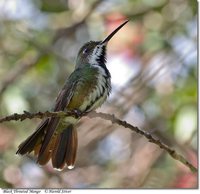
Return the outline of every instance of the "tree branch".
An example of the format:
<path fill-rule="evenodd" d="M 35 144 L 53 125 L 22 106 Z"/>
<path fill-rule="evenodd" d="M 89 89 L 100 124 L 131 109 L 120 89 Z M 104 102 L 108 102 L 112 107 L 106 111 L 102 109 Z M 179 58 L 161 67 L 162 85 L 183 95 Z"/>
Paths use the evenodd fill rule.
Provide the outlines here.
<path fill-rule="evenodd" d="M 18 120 L 22 121 L 26 119 L 40 118 L 53 117 L 60 117 L 73 116 L 77 118 L 81 117 L 82 116 L 86 116 L 90 118 L 94 118 L 98 117 L 108 121 L 110 121 L 114 124 L 117 124 L 126 128 L 129 128 L 130 130 L 135 132 L 145 137 L 150 142 L 155 144 L 167 152 L 170 156 L 176 160 L 180 161 L 181 163 L 185 165 L 193 172 L 197 172 L 197 168 L 195 167 L 189 162 L 181 155 L 176 152 L 176 151 L 165 144 L 158 139 L 155 138 L 149 133 L 140 129 L 139 128 L 119 119 L 113 115 L 105 113 L 98 113 L 94 111 L 86 115 L 85 113 L 81 113 L 73 111 L 64 112 L 62 111 L 56 112 L 52 112 L 48 111 L 44 112 L 30 113 L 26 111 L 25 110 L 23 114 L 17 114 L 17 113 L 7 116 L 0 118 L 0 123 L 2 123 L 6 121 Z"/>
<path fill-rule="evenodd" d="M 106 120 L 111 121 L 113 124 L 117 124 L 126 128 L 129 128 L 130 130 L 135 132 L 147 138 L 149 142 L 153 143 L 157 145 L 162 149 L 163 149 L 168 152 L 170 156 L 176 160 L 180 161 L 182 163 L 188 167 L 189 167 L 192 172 L 197 172 L 197 168 L 195 167 L 190 163 L 181 155 L 176 152 L 176 151 L 160 141 L 159 139 L 156 139 L 149 133 L 140 129 L 139 128 L 117 118 L 113 115 L 108 114 L 104 113 L 91 112 L 88 116 L 88 117 L 92 118 L 99 117 Z"/>

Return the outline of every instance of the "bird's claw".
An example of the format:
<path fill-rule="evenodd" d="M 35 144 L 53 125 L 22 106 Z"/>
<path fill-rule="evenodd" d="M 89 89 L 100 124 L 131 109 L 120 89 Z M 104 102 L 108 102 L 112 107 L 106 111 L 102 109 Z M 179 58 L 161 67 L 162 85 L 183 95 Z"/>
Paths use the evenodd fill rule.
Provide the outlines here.
<path fill-rule="evenodd" d="M 74 109 L 73 112 L 76 118 L 80 118 L 83 114 L 84 113 L 77 109 Z"/>

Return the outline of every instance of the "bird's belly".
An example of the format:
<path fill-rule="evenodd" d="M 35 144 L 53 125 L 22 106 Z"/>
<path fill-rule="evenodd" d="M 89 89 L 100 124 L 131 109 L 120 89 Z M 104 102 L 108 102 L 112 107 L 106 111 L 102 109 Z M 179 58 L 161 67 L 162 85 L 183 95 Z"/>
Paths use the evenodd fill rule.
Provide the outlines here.
<path fill-rule="evenodd" d="M 96 80 L 92 82 L 83 82 L 80 84 L 79 85 L 70 102 L 68 106 L 67 107 L 68 110 L 72 110 L 76 109 L 81 111 L 82 112 L 88 112 L 93 110 L 97 108 L 103 104 L 109 94 L 111 90 L 110 78 L 108 78 L 102 73 L 103 74 L 100 73 L 95 76 Z"/>
<path fill-rule="evenodd" d="M 107 89 L 101 89 L 103 90 L 98 89 L 104 86 L 99 86 L 101 87 L 96 87 L 95 91 L 94 89 L 93 92 L 89 95 L 88 95 L 80 107 L 80 108 L 81 111 L 85 111 L 90 112 L 88 111 L 94 110 L 102 105 L 106 99 L 109 93 Z"/>

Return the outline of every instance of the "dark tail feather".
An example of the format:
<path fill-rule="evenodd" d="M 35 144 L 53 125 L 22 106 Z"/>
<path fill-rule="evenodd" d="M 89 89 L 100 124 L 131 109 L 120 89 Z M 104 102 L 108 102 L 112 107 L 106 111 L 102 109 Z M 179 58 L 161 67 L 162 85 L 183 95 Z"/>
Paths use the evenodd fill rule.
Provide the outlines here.
<path fill-rule="evenodd" d="M 44 152 L 42 153 L 44 154 L 40 154 L 40 150 L 42 145 L 41 145 L 37 148 L 35 150 L 37 156 L 38 154 L 38 158 L 37 163 L 41 165 L 45 165 L 50 159 L 52 156 L 52 151 L 54 148 L 56 144 L 56 140 L 57 136 L 54 134 L 51 139 Z"/>
<path fill-rule="evenodd" d="M 43 135 L 44 137 L 45 132 L 49 119 L 46 119 L 42 121 L 34 133 L 30 136 L 23 142 L 20 144 L 16 153 L 17 154 L 19 154 L 24 155 L 24 154 L 32 152 L 35 148 L 36 147 L 41 143 L 42 139 Z"/>
<path fill-rule="evenodd" d="M 48 151 L 47 147 L 48 147 L 52 137 L 53 136 L 56 129 L 60 120 L 61 119 L 56 117 L 54 118 L 54 117 L 49 120 L 47 128 L 48 128 L 48 132 L 45 134 L 44 139 L 41 146 L 38 157 L 38 160 L 40 160 L 40 158 L 46 150 L 47 151 Z"/>
<path fill-rule="evenodd" d="M 74 166 L 76 156 L 78 140 L 77 142 L 77 132 L 73 125 L 69 125 L 63 132 L 58 135 L 54 149 L 52 152 L 52 164 L 54 168 L 62 170 L 64 167 L 66 163 L 68 167 L 69 168 L 73 168 Z"/>
<path fill-rule="evenodd" d="M 70 145 L 68 147 L 69 149 L 67 150 L 66 159 L 66 163 L 69 169 L 74 167 L 74 165 L 76 158 L 77 149 L 78 145 L 78 140 L 77 131 L 78 130 L 74 129 L 72 131 L 71 139 L 71 143 L 69 140 Z"/>
<path fill-rule="evenodd" d="M 51 158 L 52 160 L 52 164 L 54 168 L 62 170 L 64 167 L 66 163 L 69 169 L 70 169 L 74 167 L 76 156 L 78 140 L 77 139 L 77 132 L 73 125 L 70 125 L 66 128 L 60 133 L 56 132 L 55 128 L 60 120 L 53 120 L 54 122 L 53 121 L 52 123 L 52 119 L 47 119 L 42 121 L 34 133 L 30 136 L 23 142 L 19 145 L 19 150 L 15 153 L 23 155 L 30 152 L 34 151 L 34 154 L 39 157 L 38 158 L 37 162 L 41 165 L 45 165 Z M 47 144 L 47 139 L 48 139 L 50 138 L 49 142 Z M 41 151 L 42 147 L 44 149 Z"/>

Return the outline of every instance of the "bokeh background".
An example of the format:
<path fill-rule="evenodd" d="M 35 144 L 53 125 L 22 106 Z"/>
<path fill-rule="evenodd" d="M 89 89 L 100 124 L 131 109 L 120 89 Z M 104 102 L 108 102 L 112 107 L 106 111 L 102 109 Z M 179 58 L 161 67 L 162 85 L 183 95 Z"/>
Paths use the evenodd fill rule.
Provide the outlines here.
<path fill-rule="evenodd" d="M 111 73 L 113 91 L 108 100 L 98 111 L 114 114 L 121 119 L 125 120 L 138 127 L 151 133 L 165 143 L 186 157 L 193 165 L 197 166 L 197 7 L 197 0 L 74 0 L 0 0 L 0 116 L 23 112 L 23 110 L 34 112 L 50 110 L 58 93 L 66 79 L 73 70 L 76 56 L 79 48 L 86 42 L 90 40 L 101 40 L 126 19 L 131 21 L 118 32 L 108 45 L 108 61 L 107 66 Z M 37 165 L 33 156 L 26 156 L 22 157 L 15 155 L 19 143 L 31 134 L 40 120 L 36 119 L 19 122 L 5 122 L 0 125 L 0 188 L 21 188 L 25 187 L 34 188 L 170 188 L 197 188 L 197 174 L 191 172 L 188 168 L 172 158 L 157 146 L 149 142 L 143 137 L 124 128 L 98 118 L 93 119 L 83 118 L 78 125 L 79 146 L 76 167 L 72 170 L 65 169 L 61 172 L 53 170 L 50 163 L 42 168 Z"/>

